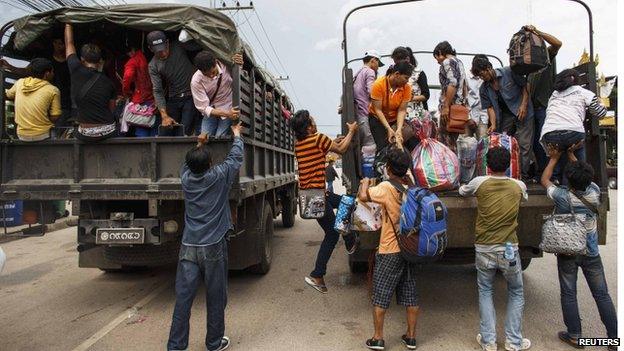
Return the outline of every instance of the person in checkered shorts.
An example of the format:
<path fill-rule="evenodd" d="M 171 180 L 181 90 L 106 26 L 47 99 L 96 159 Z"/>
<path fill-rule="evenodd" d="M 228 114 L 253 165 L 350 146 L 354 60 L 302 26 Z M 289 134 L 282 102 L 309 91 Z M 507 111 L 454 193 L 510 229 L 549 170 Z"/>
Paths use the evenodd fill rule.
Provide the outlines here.
<path fill-rule="evenodd" d="M 399 246 L 396 238 L 395 229 L 399 224 L 402 200 L 402 194 L 389 181 L 385 181 L 376 186 L 371 186 L 370 179 L 365 178 L 361 181 L 358 197 L 360 201 L 369 202 L 371 201 L 382 205 L 383 209 L 381 234 L 379 247 L 375 257 L 376 261 L 373 276 L 373 294 L 372 298 L 374 323 L 374 334 L 372 338 L 366 341 L 366 346 L 373 350 L 384 350 L 383 328 L 385 314 L 395 293 L 397 297 L 397 304 L 406 306 L 407 318 L 407 329 L 406 334 L 402 336 L 402 341 L 408 349 L 416 349 L 415 329 L 419 310 L 418 303 L 418 297 L 414 265 L 405 261 L 401 255 Z M 406 175 L 411 163 L 410 155 L 401 148 L 394 147 L 388 151 L 386 168 L 390 180 L 405 187 L 410 181 Z"/>

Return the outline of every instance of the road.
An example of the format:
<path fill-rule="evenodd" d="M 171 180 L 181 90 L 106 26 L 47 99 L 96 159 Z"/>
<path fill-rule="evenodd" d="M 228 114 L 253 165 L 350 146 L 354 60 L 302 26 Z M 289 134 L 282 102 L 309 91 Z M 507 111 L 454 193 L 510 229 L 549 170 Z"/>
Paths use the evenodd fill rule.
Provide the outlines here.
<path fill-rule="evenodd" d="M 174 300 L 174 267 L 129 274 L 107 274 L 94 269 L 78 269 L 75 248 L 75 227 L 40 236 L 0 244 L 7 253 L 8 261 L 0 280 L 0 350 L 165 350 Z M 233 342 L 231 350 L 362 350 L 364 341 L 373 334 L 366 276 L 349 274 L 346 254 L 341 241 L 330 263 L 326 279 L 330 294 L 322 295 L 305 286 L 302 279 L 312 268 L 322 233 L 316 222 L 297 219 L 294 229 L 283 229 L 277 220 L 274 244 L 275 257 L 271 271 L 265 277 L 236 272 L 230 275 L 226 330 Z M 418 350 L 479 350 L 474 338 L 478 329 L 478 308 L 475 269 L 470 266 L 433 266 L 425 266 L 419 273 L 422 312 L 417 331 Z M 526 305 L 523 334 L 533 341 L 533 350 L 571 350 L 557 340 L 556 332 L 563 329 L 555 257 L 549 255 L 534 261 L 524 275 Z M 616 192 L 611 192 L 608 243 L 601 250 L 612 298 L 616 298 Z M 586 336 L 602 337 L 605 333 L 586 283 L 579 279 L 579 301 Z M 204 350 L 205 304 L 203 290 L 198 293 L 192 314 L 190 350 Z M 404 330 L 404 312 L 394 305 L 386 316 L 386 350 L 404 350 L 399 340 Z M 496 307 L 499 312 L 499 343 L 503 342 L 504 283 L 501 277 L 497 283 Z"/>

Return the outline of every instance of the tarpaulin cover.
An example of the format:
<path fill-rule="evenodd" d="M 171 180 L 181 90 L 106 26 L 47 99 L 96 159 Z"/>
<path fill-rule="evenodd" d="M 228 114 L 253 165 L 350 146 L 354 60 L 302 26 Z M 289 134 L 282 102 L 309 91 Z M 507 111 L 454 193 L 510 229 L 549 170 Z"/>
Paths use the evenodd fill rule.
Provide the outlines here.
<path fill-rule="evenodd" d="M 459 160 L 453 151 L 442 143 L 434 139 L 427 138 L 422 140 L 412 153 L 413 169 L 416 183 L 419 187 L 426 188 L 435 191 L 450 190 L 456 188 L 459 184 L 460 173 Z"/>
<path fill-rule="evenodd" d="M 520 175 L 520 153 L 518 144 L 515 138 L 504 133 L 491 133 L 490 135 L 481 139 L 478 144 L 477 150 L 476 171 L 476 175 L 481 176 L 490 175 L 491 173 L 487 166 L 487 153 L 489 149 L 496 147 L 505 147 L 511 154 L 510 166 L 506 172 L 506 176 L 519 179 Z"/>

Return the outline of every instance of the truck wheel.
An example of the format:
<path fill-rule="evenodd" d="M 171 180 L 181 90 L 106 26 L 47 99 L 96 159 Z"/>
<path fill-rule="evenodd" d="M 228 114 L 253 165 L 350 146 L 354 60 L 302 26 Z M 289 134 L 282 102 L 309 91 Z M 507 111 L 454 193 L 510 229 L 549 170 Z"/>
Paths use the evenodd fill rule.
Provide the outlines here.
<path fill-rule="evenodd" d="M 351 273 L 356 273 L 354 274 L 360 273 L 364 273 L 368 272 L 368 262 L 364 262 L 349 260 L 348 265 L 349 263 L 349 268 Z"/>
<path fill-rule="evenodd" d="M 531 262 L 532 258 L 521 258 L 521 267 L 523 271 L 527 269 L 529 266 Z"/>
<path fill-rule="evenodd" d="M 130 267 L 143 266 L 161 266 L 171 264 L 177 262 L 180 244 L 178 241 L 173 241 L 164 243 L 160 245 L 141 245 L 128 247 L 122 246 L 114 246 L 106 247 L 104 251 L 105 258 L 115 263 Z"/>
<path fill-rule="evenodd" d="M 99 268 L 101 271 L 109 274 L 122 273 L 134 273 L 146 270 L 146 267 L 142 266 L 123 266 L 120 268 Z"/>
<path fill-rule="evenodd" d="M 265 202 L 263 214 L 264 214 L 257 232 L 257 240 L 258 254 L 260 258 L 260 262 L 249 269 L 251 273 L 260 274 L 266 274 L 270 269 L 272 258 L 272 245 L 274 229 L 273 218 L 273 213 L 269 204 Z"/>
<path fill-rule="evenodd" d="M 289 196 L 284 196 L 282 199 L 282 214 L 281 212 L 282 219 L 282 223 L 283 227 L 288 228 L 293 227 L 295 222 L 295 209 L 297 204 L 295 199 L 293 195 Z"/>

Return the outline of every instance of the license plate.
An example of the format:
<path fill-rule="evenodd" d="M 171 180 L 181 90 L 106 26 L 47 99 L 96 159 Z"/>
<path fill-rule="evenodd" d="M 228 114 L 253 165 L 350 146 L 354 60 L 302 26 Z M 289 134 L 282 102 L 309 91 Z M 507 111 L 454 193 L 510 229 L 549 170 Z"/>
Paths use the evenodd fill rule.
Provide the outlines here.
<path fill-rule="evenodd" d="M 100 228 L 96 230 L 96 244 L 140 244 L 144 243 L 145 235 L 145 228 Z"/>

